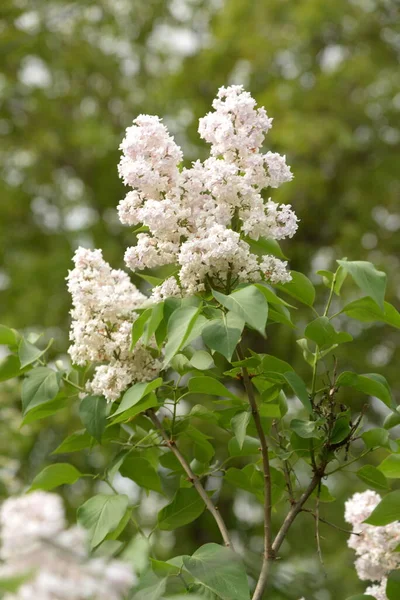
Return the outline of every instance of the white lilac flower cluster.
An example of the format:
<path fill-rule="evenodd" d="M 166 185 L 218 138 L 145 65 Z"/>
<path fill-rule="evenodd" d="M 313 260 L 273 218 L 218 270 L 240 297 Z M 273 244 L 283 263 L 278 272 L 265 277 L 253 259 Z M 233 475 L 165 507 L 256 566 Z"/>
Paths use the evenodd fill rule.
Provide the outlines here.
<path fill-rule="evenodd" d="M 353 530 L 360 535 L 351 535 L 348 541 L 348 546 L 356 552 L 357 558 L 355 564 L 358 576 L 361 580 L 378 582 L 367 588 L 365 593 L 373 595 L 378 600 L 387 600 L 386 591 L 386 578 L 390 571 L 400 568 L 400 553 L 394 551 L 400 543 L 400 522 L 391 523 L 385 526 L 374 526 L 363 523 L 382 499 L 376 492 L 369 490 L 368 491 L 354 494 L 345 504 L 345 520 L 353 526 Z"/>
<path fill-rule="evenodd" d="M 264 154 L 260 151 L 266 134 L 272 125 L 272 119 L 268 118 L 264 108 L 256 108 L 256 102 L 240 85 L 226 88 L 222 87 L 213 103 L 214 110 L 200 120 L 199 129 L 200 136 L 211 145 L 210 157 L 203 162 L 197 161 L 189 168 L 179 168 L 182 158 L 182 152 L 157 116 L 140 115 L 128 129 L 121 145 L 122 155 L 119 167 L 119 173 L 125 184 L 133 188 L 119 204 L 118 211 L 121 222 L 127 226 L 144 225 L 148 231 L 137 235 L 137 244 L 126 251 L 125 262 L 132 271 L 176 263 L 179 269 L 176 277 L 171 277 L 153 291 L 153 299 L 157 301 L 168 296 L 188 295 L 205 290 L 208 284 L 224 290 L 229 280 L 233 284 L 266 280 L 275 283 L 284 283 L 291 279 L 285 263 L 269 255 L 260 258 L 252 252 L 248 240 L 257 240 L 261 237 L 276 240 L 294 236 L 297 229 L 297 217 L 289 205 L 279 205 L 270 199 L 264 201 L 263 190 L 277 187 L 293 178 L 284 156 L 270 152 Z"/>
<path fill-rule="evenodd" d="M 152 380 L 159 372 L 161 364 L 144 345 L 137 343 L 133 354 L 130 350 L 132 324 L 139 314 L 134 310 L 141 307 L 146 299 L 129 280 L 129 276 L 124 271 L 112 269 L 108 263 L 104 261 L 101 250 L 91 251 L 80 247 L 76 252 L 74 258 L 75 267 L 68 275 L 68 289 L 72 296 L 73 308 L 71 312 L 72 318 L 70 337 L 72 344 L 68 351 L 74 363 L 82 366 L 87 362 L 95 364 L 94 373 L 86 388 L 87 393 L 101 394 L 111 401 L 116 400 L 127 387 L 137 381 Z"/>
<path fill-rule="evenodd" d="M 22 584 L 15 593 L 6 593 L 2 600 L 123 600 L 134 582 L 135 577 L 130 566 L 120 561 L 101 558 L 90 558 L 87 551 L 87 532 L 79 527 L 66 528 L 65 514 L 61 498 L 54 494 L 41 491 L 37 491 L 21 497 L 11 497 L 4 502 L 0 510 L 1 545 L 0 557 L 3 562 L 0 566 L 0 579 L 22 577 Z"/>

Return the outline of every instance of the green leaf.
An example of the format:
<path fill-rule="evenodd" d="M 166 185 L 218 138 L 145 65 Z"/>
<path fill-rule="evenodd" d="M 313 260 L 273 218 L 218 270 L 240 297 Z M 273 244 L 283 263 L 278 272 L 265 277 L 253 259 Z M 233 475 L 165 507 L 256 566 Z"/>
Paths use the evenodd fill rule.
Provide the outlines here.
<path fill-rule="evenodd" d="M 293 419 L 290 424 L 290 429 L 294 431 L 298 436 L 305 439 L 312 438 L 317 438 L 321 437 L 321 433 L 318 429 L 318 422 L 312 421 L 306 421 L 298 419 Z"/>
<path fill-rule="evenodd" d="M 396 479 L 400 478 L 400 454 L 391 454 L 382 461 L 378 468 L 386 477 L 392 479 Z"/>
<path fill-rule="evenodd" d="M 348 598 L 345 600 L 376 600 L 374 596 L 362 594 L 357 594 L 359 595 L 355 595 Z"/>
<path fill-rule="evenodd" d="M 308 392 L 305 385 L 303 380 L 293 371 L 288 371 L 282 375 L 285 380 L 302 403 L 305 408 L 306 408 L 307 412 L 312 413 L 312 408 Z"/>
<path fill-rule="evenodd" d="M 29 410 L 22 420 L 20 426 L 26 425 L 53 415 L 67 407 L 70 399 L 65 396 L 61 390 L 54 399 L 44 404 L 38 406 Z"/>
<path fill-rule="evenodd" d="M 377 447 L 390 447 L 390 442 L 389 435 L 388 431 L 382 428 L 374 428 L 364 432 L 361 436 L 367 448 L 370 449 Z"/>
<path fill-rule="evenodd" d="M 190 360 L 190 365 L 198 370 L 209 370 L 215 366 L 214 361 L 211 355 L 207 352 L 203 350 L 197 350 L 193 355 Z"/>
<path fill-rule="evenodd" d="M 327 317 L 319 317 L 308 324 L 305 330 L 305 337 L 315 342 L 319 347 L 330 346 L 334 344 L 339 344 L 352 341 L 352 337 L 349 333 L 343 332 L 336 332 L 330 321 Z"/>
<path fill-rule="evenodd" d="M 244 239 L 250 246 L 252 252 L 260 256 L 266 255 L 272 255 L 282 259 L 288 259 L 283 253 L 277 241 L 273 239 L 268 239 L 260 237 L 258 240 L 254 240 L 246 236 Z"/>
<path fill-rule="evenodd" d="M 4 359 L 0 362 L 0 382 L 5 381 L 11 379 L 20 375 L 21 369 L 19 358 L 17 356 L 10 354 Z"/>
<path fill-rule="evenodd" d="M 337 262 L 346 272 L 350 274 L 357 285 L 365 294 L 373 299 L 383 312 L 384 309 L 384 300 L 387 276 L 384 272 L 378 271 L 372 263 L 365 261 L 352 261 L 338 260 Z"/>
<path fill-rule="evenodd" d="M 136 383 L 125 392 L 123 396 L 120 404 L 118 408 L 109 418 L 113 418 L 118 415 L 126 411 L 134 406 L 139 403 L 140 400 L 162 385 L 163 381 L 162 378 L 158 378 L 150 382 L 146 382 Z"/>
<path fill-rule="evenodd" d="M 227 315 L 223 314 L 221 319 L 212 319 L 204 328 L 202 332 L 202 337 L 204 342 L 209 348 L 218 352 L 224 356 L 229 361 L 230 361 L 237 345 L 241 338 L 242 332 L 244 328 L 245 322 L 239 315 L 233 312 L 228 312 Z"/>
<path fill-rule="evenodd" d="M 386 431 L 400 424 L 400 413 L 398 409 L 398 408 L 391 413 L 387 415 L 384 421 L 383 425 Z"/>
<path fill-rule="evenodd" d="M 167 342 L 165 348 L 163 368 L 167 366 L 175 354 L 183 347 L 191 332 L 200 313 L 201 307 L 191 306 L 185 306 L 174 311 L 169 319 L 168 324 Z"/>
<path fill-rule="evenodd" d="M 51 454 L 61 454 L 79 451 L 83 449 L 88 448 L 92 445 L 94 440 L 90 434 L 86 430 L 82 430 L 74 433 L 67 437 Z"/>
<path fill-rule="evenodd" d="M 181 570 L 178 566 L 171 564 L 168 562 L 161 561 L 150 557 L 151 565 L 154 572 L 158 577 L 162 577 L 175 576 L 179 575 Z"/>
<path fill-rule="evenodd" d="M 400 489 L 395 491 L 391 492 L 385 496 L 372 512 L 370 516 L 363 522 L 377 526 L 383 526 L 398 520 L 400 519 Z"/>
<path fill-rule="evenodd" d="M 240 412 L 233 417 L 231 421 L 231 427 L 234 434 L 238 442 L 239 449 L 242 449 L 243 445 L 246 435 L 247 427 L 249 423 L 251 416 L 250 412 L 246 410 L 247 411 Z"/>
<path fill-rule="evenodd" d="M 368 297 L 364 297 L 354 301 L 346 305 L 342 310 L 346 315 L 362 322 L 372 322 L 381 321 L 399 329 L 400 327 L 400 314 L 389 302 L 384 302 L 384 309 L 379 308 L 372 298 Z"/>
<path fill-rule="evenodd" d="M 128 506 L 129 500 L 126 495 L 112 495 L 98 494 L 86 501 L 83 505 L 78 508 L 77 515 L 78 523 L 89 531 L 90 541 L 90 548 L 92 549 L 99 545 L 110 532 L 115 530 L 125 515 Z"/>
<path fill-rule="evenodd" d="M 163 319 L 164 313 L 164 301 L 153 306 L 151 310 L 151 314 L 149 319 L 147 323 L 147 327 L 144 332 L 143 339 L 145 344 L 148 344 L 153 336 L 157 330 Z"/>
<path fill-rule="evenodd" d="M 200 548 L 190 557 L 184 557 L 183 562 L 185 567 L 191 574 L 194 578 L 219 596 L 223 600 L 249 600 L 250 596 L 249 586 L 245 569 L 241 560 L 238 555 L 231 550 L 213 543 L 204 545 Z"/>
<path fill-rule="evenodd" d="M 259 371 L 262 373 L 267 372 L 273 372 L 283 374 L 287 372 L 294 371 L 292 367 L 286 362 L 274 356 L 267 354 L 263 356 L 261 364 Z"/>
<path fill-rule="evenodd" d="M 132 420 L 136 416 L 150 408 L 156 407 L 159 403 L 157 397 L 154 393 L 150 393 L 143 398 L 133 406 L 119 414 L 116 418 L 111 421 L 111 426 L 121 422 L 126 422 Z M 115 417 L 112 414 L 111 417 Z"/>
<path fill-rule="evenodd" d="M 190 392 L 222 397 L 228 397 L 237 400 L 239 400 L 237 396 L 228 390 L 221 382 L 214 378 L 209 376 L 200 376 L 191 378 L 188 383 L 188 388 Z"/>
<path fill-rule="evenodd" d="M 371 465 L 365 465 L 357 471 L 357 475 L 367 486 L 379 491 L 389 491 L 389 486 L 388 481 L 383 473 L 375 467 Z"/>
<path fill-rule="evenodd" d="M 400 570 L 396 570 L 389 573 L 386 586 L 386 595 L 389 600 L 399 600 L 400 596 Z"/>
<path fill-rule="evenodd" d="M 155 491 L 163 495 L 163 491 L 160 478 L 157 472 L 147 459 L 130 454 L 129 453 L 124 460 L 120 469 L 120 474 L 134 481 L 139 487 Z"/>
<path fill-rule="evenodd" d="M 23 410 L 23 414 L 25 414 L 34 407 L 54 399 L 59 390 L 61 374 L 47 367 L 37 367 L 30 372 L 23 382 L 21 394 Z"/>
<path fill-rule="evenodd" d="M 67 463 L 57 463 L 45 467 L 34 479 L 29 490 L 30 491 L 38 489 L 49 491 L 61 485 L 74 483 L 83 475 L 74 466 Z"/>
<path fill-rule="evenodd" d="M 148 308 L 142 312 L 132 324 L 132 329 L 130 350 L 132 353 L 137 343 L 142 336 L 144 332 L 145 326 L 151 315 L 152 309 Z"/>
<path fill-rule="evenodd" d="M 152 287 L 157 286 L 163 283 L 164 280 L 165 279 L 137 272 L 134 274 L 139 277 L 143 280 L 150 284 Z"/>
<path fill-rule="evenodd" d="M 101 439 L 107 424 L 107 402 L 105 398 L 100 396 L 87 396 L 81 400 L 79 408 L 79 414 L 82 422 L 89 434 L 93 437 L 101 444 Z"/>
<path fill-rule="evenodd" d="M 18 344 L 19 335 L 17 331 L 13 329 L 9 328 L 4 325 L 0 324 L 0 345 L 14 346 Z"/>
<path fill-rule="evenodd" d="M 288 283 L 277 285 L 277 289 L 285 292 L 300 302 L 309 306 L 313 305 L 315 298 L 315 291 L 314 287 L 311 282 L 306 276 L 299 272 L 291 271 L 292 280 Z"/>
<path fill-rule="evenodd" d="M 371 373 L 369 374 L 359 375 L 352 372 L 346 371 L 341 373 L 336 382 L 337 386 L 342 386 L 351 387 L 367 395 L 378 398 L 389 407 L 393 407 L 393 401 L 389 387 L 385 378 L 378 374 Z"/>
<path fill-rule="evenodd" d="M 258 439 L 248 436 L 246 436 L 243 443 L 240 449 L 239 444 L 237 438 L 235 437 L 230 440 L 228 444 L 228 449 L 230 456 L 241 456 L 260 455 L 260 443 Z"/>
<path fill-rule="evenodd" d="M 334 286 L 333 291 L 339 297 L 341 288 L 347 276 L 347 272 L 343 268 L 339 266 L 336 273 L 336 277 Z M 329 288 L 331 288 L 335 277 L 335 273 L 325 270 L 320 270 L 316 273 L 322 276 L 324 285 Z"/>
<path fill-rule="evenodd" d="M 165 592 L 167 584 L 167 578 L 160 578 L 152 571 L 148 571 L 140 578 L 139 585 L 135 590 L 132 600 L 160 600 L 163 596 Z"/>
<path fill-rule="evenodd" d="M 176 493 L 171 503 L 165 506 L 158 514 L 158 527 L 162 530 L 173 530 L 189 523 L 195 520 L 202 514 L 205 509 L 205 503 L 194 488 L 180 488 Z"/>
<path fill-rule="evenodd" d="M 53 340 L 52 339 L 44 350 L 39 349 L 24 338 L 22 338 L 19 345 L 18 353 L 21 365 L 21 369 L 37 361 L 41 356 L 45 354 L 52 344 Z"/>
<path fill-rule="evenodd" d="M 264 336 L 268 313 L 268 304 L 264 295 L 253 285 L 249 285 L 227 296 L 216 291 L 212 290 L 213 297 L 223 306 L 229 310 L 239 315 L 246 323 Z"/>
<path fill-rule="evenodd" d="M 337 444 L 345 440 L 349 436 L 351 429 L 349 420 L 349 416 L 340 416 L 335 423 L 331 434 L 330 441 L 333 444 Z"/>

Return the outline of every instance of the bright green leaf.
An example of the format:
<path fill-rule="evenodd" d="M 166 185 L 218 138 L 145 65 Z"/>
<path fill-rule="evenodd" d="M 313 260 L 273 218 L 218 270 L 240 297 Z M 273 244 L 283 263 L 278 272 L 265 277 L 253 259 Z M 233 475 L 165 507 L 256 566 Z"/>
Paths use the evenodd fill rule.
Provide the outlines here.
<path fill-rule="evenodd" d="M 200 376 L 191 378 L 188 383 L 188 388 L 190 392 L 222 397 L 228 397 L 237 400 L 237 396 L 228 390 L 221 382 L 214 378 L 209 376 Z"/>
<path fill-rule="evenodd" d="M 190 365 L 199 370 L 209 370 L 215 366 L 214 361 L 211 355 L 207 352 L 203 350 L 197 350 L 193 355 L 190 360 Z"/>
<path fill-rule="evenodd" d="M 133 323 L 132 328 L 131 340 L 130 351 L 133 351 L 137 343 L 142 336 L 144 332 L 145 326 L 151 315 L 152 309 L 148 308 L 142 312 L 136 319 Z"/>
<path fill-rule="evenodd" d="M 231 423 L 231 427 L 234 434 L 238 442 L 239 448 L 242 449 L 243 445 L 246 435 L 247 427 L 249 423 L 252 414 L 248 411 L 244 411 L 237 414 L 232 418 Z"/>
<path fill-rule="evenodd" d="M 99 545 L 110 532 L 115 530 L 125 515 L 128 506 L 129 500 L 126 495 L 112 495 L 98 494 L 86 501 L 83 505 L 78 508 L 77 515 L 78 523 L 89 531 L 91 550 Z"/>
<path fill-rule="evenodd" d="M 392 479 L 396 479 L 400 478 L 400 454 L 391 454 L 384 459 L 381 463 L 378 468 L 386 477 Z"/>
<path fill-rule="evenodd" d="M 164 362 L 164 368 L 167 366 L 175 354 L 183 347 L 191 332 L 200 313 L 201 307 L 191 306 L 185 306 L 174 311 L 171 316 L 168 322 L 168 331 L 167 342 L 165 347 Z"/>
<path fill-rule="evenodd" d="M 330 346 L 334 344 L 339 344 L 351 341 L 353 339 L 351 335 L 345 332 L 336 332 L 330 321 L 327 317 L 319 317 L 307 325 L 305 332 L 305 337 L 315 342 L 319 347 Z"/>
<path fill-rule="evenodd" d="M 131 408 L 139 402 L 142 398 L 162 385 L 163 381 L 162 378 L 158 378 L 150 382 L 146 382 L 136 383 L 125 392 L 123 396 L 120 404 L 118 408 L 109 418 L 113 418 L 118 415 L 126 411 Z"/>
<path fill-rule="evenodd" d="M 46 467 L 34 478 L 29 491 L 39 489 L 47 491 L 51 490 L 61 485 L 75 483 L 82 475 L 74 466 L 67 463 L 56 463 Z"/>
<path fill-rule="evenodd" d="M 239 315 L 246 323 L 264 336 L 268 313 L 268 305 L 264 295 L 254 285 L 250 285 L 238 290 L 227 296 L 216 291 L 212 291 L 214 298 L 223 306 L 229 310 Z"/>
<path fill-rule="evenodd" d="M 23 380 L 21 395 L 22 400 L 23 412 L 25 414 L 34 407 L 54 399 L 59 390 L 61 374 L 47 367 L 38 367 L 29 372 L 28 376 Z"/>
<path fill-rule="evenodd" d="M 350 274 L 357 285 L 365 294 L 373 299 L 383 312 L 384 308 L 384 298 L 385 294 L 387 277 L 385 273 L 381 271 L 378 271 L 372 263 L 365 261 L 354 261 L 338 260 L 337 262 L 346 272 Z"/>
<path fill-rule="evenodd" d="M 223 314 L 221 319 L 212 319 L 204 328 L 202 332 L 202 337 L 204 342 L 209 348 L 218 352 L 224 356 L 229 361 L 230 361 L 237 345 L 241 338 L 245 322 L 239 315 L 233 312 L 228 312 L 227 315 Z"/>
<path fill-rule="evenodd" d="M 383 310 L 369 297 L 364 297 L 348 304 L 340 311 L 343 312 L 348 316 L 363 322 L 373 322 L 380 321 L 400 329 L 400 314 L 389 302 L 384 302 Z"/>

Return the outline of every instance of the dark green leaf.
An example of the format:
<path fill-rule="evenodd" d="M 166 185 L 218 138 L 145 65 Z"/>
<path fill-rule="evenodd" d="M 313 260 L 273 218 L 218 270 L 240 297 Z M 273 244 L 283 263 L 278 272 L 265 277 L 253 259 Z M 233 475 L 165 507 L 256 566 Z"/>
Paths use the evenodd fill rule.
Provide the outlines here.
<path fill-rule="evenodd" d="M 400 570 L 396 570 L 389 573 L 386 586 L 386 595 L 389 600 L 399 600 L 400 596 Z"/>
<path fill-rule="evenodd" d="M 377 526 L 383 526 L 398 520 L 400 519 L 400 489 L 389 493 L 384 497 L 372 512 L 370 516 L 363 522 Z"/>
<path fill-rule="evenodd" d="M 346 386 L 351 387 L 367 395 L 378 398 L 382 401 L 389 407 L 393 406 L 393 401 L 391 395 L 390 389 L 385 378 L 378 374 L 373 373 L 369 374 L 359 375 L 352 372 L 346 371 L 341 373 L 337 380 L 337 386 Z"/>
<path fill-rule="evenodd" d="M 302 404 L 310 414 L 312 410 L 310 399 L 305 385 L 302 379 L 294 372 L 288 371 L 282 375 L 285 380 L 302 403 Z"/>
<path fill-rule="evenodd" d="M 236 400 L 240 400 L 236 395 L 231 392 L 218 380 L 213 377 L 207 376 L 200 376 L 191 378 L 188 383 L 188 388 L 190 392 L 222 397 L 228 397 Z"/>
<path fill-rule="evenodd" d="M 87 396 L 81 400 L 79 408 L 79 414 L 82 422 L 89 434 L 93 437 L 101 444 L 101 439 L 107 424 L 107 402 L 105 398 L 100 396 Z"/>
<path fill-rule="evenodd" d="M 148 308 L 142 312 L 133 323 L 132 328 L 131 342 L 130 351 L 132 352 L 135 346 L 144 333 L 145 326 L 151 315 L 152 309 Z"/>
<path fill-rule="evenodd" d="M 352 336 L 345 332 L 336 332 L 330 321 L 327 317 L 319 317 L 308 324 L 305 330 L 305 337 L 315 342 L 319 347 L 330 346 L 334 344 L 340 344 L 346 342 L 352 341 Z"/>
<path fill-rule="evenodd" d="M 165 506 L 158 514 L 158 527 L 162 530 L 172 530 L 192 522 L 200 516 L 205 509 L 205 504 L 194 487 L 188 488 L 180 488 L 176 493 L 171 503 Z"/>
<path fill-rule="evenodd" d="M 293 297 L 297 300 L 309 306 L 313 305 L 315 298 L 315 291 L 314 287 L 310 281 L 306 276 L 299 272 L 291 271 L 292 280 L 289 282 L 282 285 L 277 285 L 276 287 L 281 290 Z"/>
<path fill-rule="evenodd" d="M 245 569 L 239 556 L 231 550 L 215 544 L 211 543 L 205 545 L 200 548 L 190 557 L 184 557 L 183 560 L 184 565 L 194 578 L 215 593 L 223 600 L 249 600 L 250 594 L 249 586 Z"/>
<path fill-rule="evenodd" d="M 160 477 L 157 472 L 147 459 L 130 454 L 124 459 L 124 460 L 120 469 L 120 473 L 124 476 L 134 481 L 139 487 L 154 491 L 163 494 Z"/>
<path fill-rule="evenodd" d="M 375 467 L 371 465 L 365 465 L 357 471 L 357 476 L 369 487 L 379 491 L 389 491 L 389 486 L 388 481 L 383 473 Z"/>

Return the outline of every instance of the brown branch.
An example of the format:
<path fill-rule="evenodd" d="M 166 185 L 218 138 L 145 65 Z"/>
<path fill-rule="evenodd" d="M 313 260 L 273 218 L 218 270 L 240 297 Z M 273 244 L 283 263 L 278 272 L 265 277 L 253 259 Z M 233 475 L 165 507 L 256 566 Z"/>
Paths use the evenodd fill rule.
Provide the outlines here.
<path fill-rule="evenodd" d="M 272 545 L 273 554 L 276 555 L 286 536 L 292 524 L 301 510 L 303 506 L 313 492 L 319 485 L 324 475 L 325 465 L 321 465 L 314 474 L 313 477 L 308 486 L 301 496 L 299 500 L 292 506 L 283 523 Z"/>
<path fill-rule="evenodd" d="M 271 525 L 272 503 L 271 478 L 268 451 L 268 446 L 257 405 L 253 389 L 246 366 L 242 366 L 242 371 L 243 381 L 251 409 L 253 418 L 257 431 L 260 442 L 263 466 L 264 478 L 264 494 L 265 498 L 264 505 L 264 550 L 262 567 L 252 600 L 261 600 L 267 584 L 270 562 L 274 557 L 274 553 L 272 547 L 272 534 Z M 244 360 L 244 356 L 239 344 L 237 347 L 237 353 L 240 360 Z"/>
<path fill-rule="evenodd" d="M 190 482 L 191 482 L 200 496 L 203 500 L 207 508 L 214 518 L 222 536 L 225 546 L 233 548 L 226 525 L 222 517 L 205 490 L 198 476 L 194 473 L 185 459 L 177 447 L 175 441 L 170 439 L 153 409 L 148 409 L 146 413 L 156 428 L 160 433 L 166 444 L 178 460 L 186 473 Z"/>

